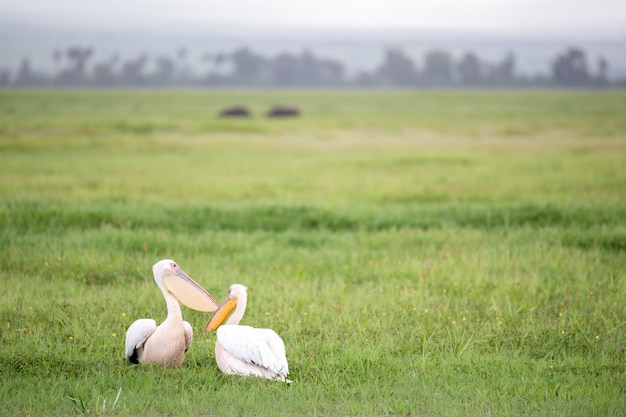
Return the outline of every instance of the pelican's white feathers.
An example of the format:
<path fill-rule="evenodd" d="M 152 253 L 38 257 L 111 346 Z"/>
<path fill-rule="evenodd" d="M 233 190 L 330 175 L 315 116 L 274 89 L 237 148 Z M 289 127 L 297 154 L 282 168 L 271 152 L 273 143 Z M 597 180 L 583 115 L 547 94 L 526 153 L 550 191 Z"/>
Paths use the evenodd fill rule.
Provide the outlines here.
<path fill-rule="evenodd" d="M 289 372 L 284 343 L 280 337 L 272 329 L 259 329 L 248 326 L 236 325 L 222 325 L 217 330 L 217 340 L 225 351 L 240 361 L 267 369 L 277 378 L 283 380 Z M 239 373 L 248 373 L 249 368 L 245 367 L 241 370 L 235 369 L 237 363 L 229 363 L 229 366 Z"/>
<path fill-rule="evenodd" d="M 137 363 L 141 362 L 143 351 L 143 344 L 156 329 L 157 327 L 156 321 L 152 319 L 139 319 L 131 324 L 126 333 L 125 350 L 127 360 L 133 363 Z"/>

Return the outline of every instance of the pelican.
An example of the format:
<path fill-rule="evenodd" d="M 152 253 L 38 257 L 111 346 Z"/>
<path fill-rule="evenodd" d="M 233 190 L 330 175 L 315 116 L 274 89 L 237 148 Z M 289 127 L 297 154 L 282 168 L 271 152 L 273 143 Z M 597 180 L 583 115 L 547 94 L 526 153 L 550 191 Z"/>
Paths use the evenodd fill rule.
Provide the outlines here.
<path fill-rule="evenodd" d="M 188 307 L 198 311 L 209 312 L 215 311 L 218 305 L 213 297 L 181 269 L 175 261 L 168 259 L 157 262 L 153 267 L 154 279 L 161 290 L 165 299 L 168 313 L 164 322 L 157 326 L 154 319 L 138 319 L 129 327 L 126 333 L 125 351 L 127 360 L 132 363 L 156 364 L 177 367 L 181 366 L 184 360 L 184 355 L 191 345 L 193 332 L 190 324 L 183 320 L 179 301 Z"/>
<path fill-rule="evenodd" d="M 288 367 L 283 340 L 272 329 L 259 329 L 248 326 L 238 325 L 245 312 L 247 301 L 247 288 L 239 284 L 234 284 L 229 289 L 228 295 L 212 316 L 204 329 L 205 333 L 216 330 L 217 338 L 215 349 L 215 357 L 219 368 L 223 373 L 246 376 L 255 376 L 287 382 Z M 235 310 L 226 323 L 222 325 L 233 309 Z"/>

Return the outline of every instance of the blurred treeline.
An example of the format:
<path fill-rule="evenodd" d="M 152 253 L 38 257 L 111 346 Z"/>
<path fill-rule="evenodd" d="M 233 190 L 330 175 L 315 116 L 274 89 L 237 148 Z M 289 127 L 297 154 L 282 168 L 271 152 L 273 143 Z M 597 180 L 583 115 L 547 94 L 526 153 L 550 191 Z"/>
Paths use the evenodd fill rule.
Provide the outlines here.
<path fill-rule="evenodd" d="M 51 57 L 55 71 L 51 74 L 45 74 L 32 66 L 28 58 L 24 58 L 16 71 L 0 70 L 0 87 L 66 87 L 203 86 L 313 87 L 516 87 L 626 87 L 626 79 L 608 79 L 609 62 L 602 57 L 591 63 L 585 51 L 577 46 L 566 49 L 553 58 L 548 73 L 541 75 L 522 74 L 517 70 L 515 53 L 509 53 L 498 62 L 489 62 L 472 52 L 467 52 L 459 58 L 444 50 L 430 50 L 417 62 L 402 49 L 393 48 L 385 50 L 380 66 L 347 77 L 344 63 L 337 60 L 322 58 L 308 51 L 297 53 L 284 53 L 268 57 L 246 48 L 224 53 L 205 54 L 193 58 L 184 47 L 169 55 L 151 56 L 143 54 L 124 59 L 117 53 L 106 59 L 96 59 L 94 48 L 73 46 L 54 51 Z"/>

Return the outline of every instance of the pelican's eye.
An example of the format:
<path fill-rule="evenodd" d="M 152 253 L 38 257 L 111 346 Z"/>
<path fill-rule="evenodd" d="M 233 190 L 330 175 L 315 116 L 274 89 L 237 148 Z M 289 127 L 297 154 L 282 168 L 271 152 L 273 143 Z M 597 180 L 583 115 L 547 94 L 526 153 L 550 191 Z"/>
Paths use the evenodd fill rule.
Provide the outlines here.
<path fill-rule="evenodd" d="M 171 266 L 173 268 L 177 268 L 177 264 L 176 263 L 172 263 Z"/>

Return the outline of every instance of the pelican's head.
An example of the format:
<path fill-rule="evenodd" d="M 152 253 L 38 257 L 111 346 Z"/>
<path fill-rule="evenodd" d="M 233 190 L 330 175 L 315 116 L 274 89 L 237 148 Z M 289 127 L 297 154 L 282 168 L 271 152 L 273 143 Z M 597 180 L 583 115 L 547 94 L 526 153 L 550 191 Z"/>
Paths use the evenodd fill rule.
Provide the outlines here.
<path fill-rule="evenodd" d="M 153 266 L 154 279 L 162 290 L 171 294 L 180 302 L 186 306 L 195 310 L 206 312 L 211 312 L 216 310 L 218 305 L 214 298 L 203 288 L 182 270 L 176 262 L 170 259 L 166 259 L 158 262 Z"/>
<path fill-rule="evenodd" d="M 234 284 L 230 286 L 227 297 L 228 299 L 241 300 L 247 297 L 247 287 L 243 285 L 239 284 Z"/>
<path fill-rule="evenodd" d="M 240 284 L 234 284 L 229 288 L 228 295 L 214 313 L 205 327 L 204 331 L 205 333 L 216 330 L 221 325 L 225 322 L 231 312 L 236 308 L 238 303 L 246 305 L 247 297 L 247 287 Z"/>

